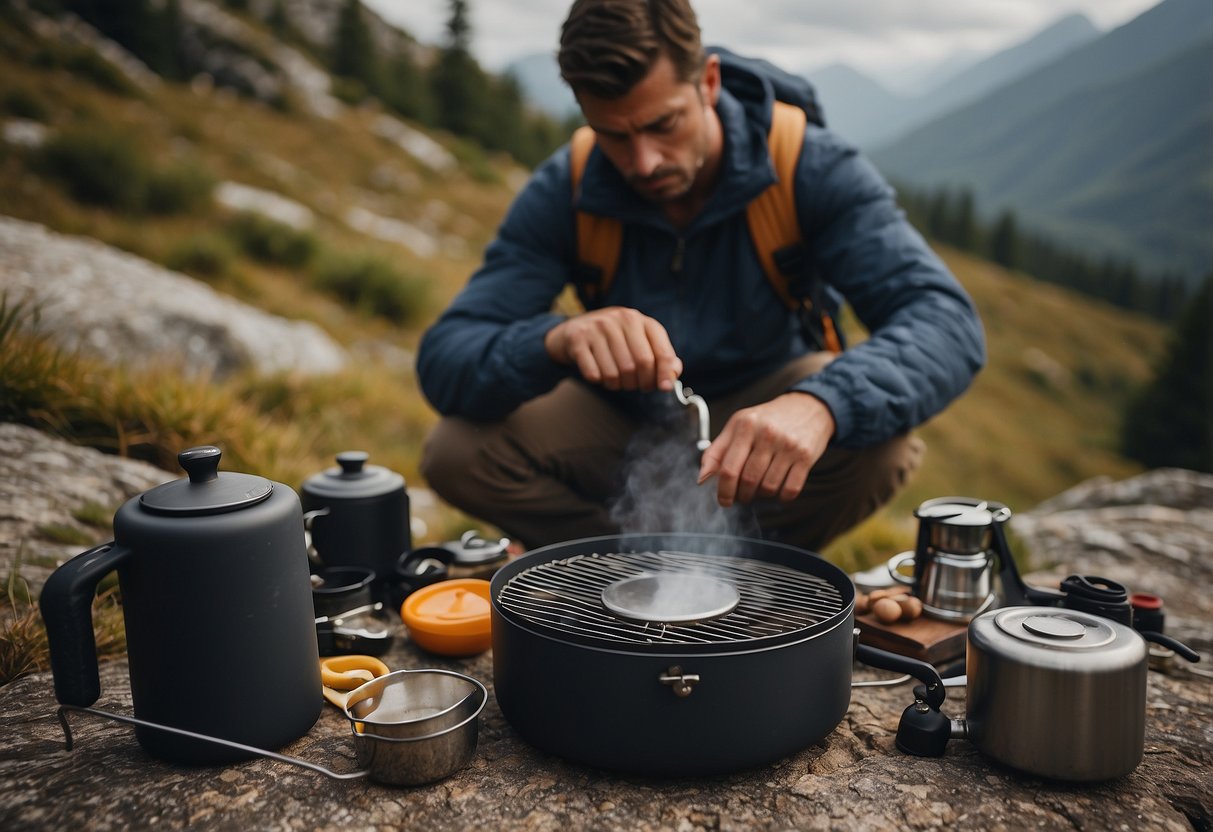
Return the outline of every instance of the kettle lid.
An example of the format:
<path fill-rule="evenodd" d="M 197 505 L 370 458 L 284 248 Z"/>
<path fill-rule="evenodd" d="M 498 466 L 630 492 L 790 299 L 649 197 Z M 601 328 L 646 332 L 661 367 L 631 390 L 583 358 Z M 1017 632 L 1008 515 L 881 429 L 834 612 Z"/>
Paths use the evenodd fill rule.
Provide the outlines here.
<path fill-rule="evenodd" d="M 235 511 L 261 502 L 271 494 L 273 484 L 270 480 L 254 475 L 231 472 L 218 473 L 221 450 L 214 446 L 199 446 L 180 452 L 177 460 L 189 477 L 162 484 L 144 493 L 139 497 L 141 506 L 155 513 L 181 516 L 215 514 Z"/>
<path fill-rule="evenodd" d="M 302 486 L 303 492 L 320 497 L 346 499 L 355 499 L 379 496 L 403 489 L 404 477 L 382 466 L 366 464 L 370 454 L 363 451 L 344 451 L 336 455 L 337 467 L 331 467 L 307 479 Z"/>
<path fill-rule="evenodd" d="M 918 519 L 939 525 L 977 527 L 987 527 L 993 524 L 1005 522 L 1010 516 L 1010 512 L 1005 505 L 992 501 L 961 497 L 944 497 L 925 501 L 913 512 Z"/>

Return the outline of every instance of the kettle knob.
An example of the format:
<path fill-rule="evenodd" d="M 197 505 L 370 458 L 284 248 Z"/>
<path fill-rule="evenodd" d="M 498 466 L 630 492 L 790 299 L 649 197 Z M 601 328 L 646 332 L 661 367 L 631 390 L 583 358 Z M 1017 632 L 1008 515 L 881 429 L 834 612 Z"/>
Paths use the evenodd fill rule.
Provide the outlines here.
<path fill-rule="evenodd" d="M 361 474 L 364 466 L 369 458 L 369 454 L 364 451 L 347 451 L 336 454 L 336 459 L 342 470 L 342 476 L 355 476 Z"/>
<path fill-rule="evenodd" d="M 187 473 L 192 484 L 200 484 L 215 480 L 218 476 L 218 467 L 222 451 L 217 447 L 208 445 L 195 447 L 178 453 L 178 463 Z"/>

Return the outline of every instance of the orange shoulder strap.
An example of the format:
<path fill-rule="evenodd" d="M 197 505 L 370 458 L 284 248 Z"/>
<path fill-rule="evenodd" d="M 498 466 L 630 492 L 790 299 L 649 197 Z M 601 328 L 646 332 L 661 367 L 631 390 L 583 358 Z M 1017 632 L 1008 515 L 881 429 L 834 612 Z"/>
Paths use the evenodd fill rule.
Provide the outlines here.
<path fill-rule="evenodd" d="M 765 273 L 776 293 L 789 308 L 796 309 L 802 304 L 788 292 L 788 277 L 782 273 L 776 262 L 776 252 L 801 243 L 801 236 L 794 195 L 795 169 L 804 140 L 807 118 L 803 109 L 775 100 L 768 140 L 769 152 L 776 172 L 776 182 L 747 206 L 747 220 L 753 243 Z M 599 269 L 600 279 L 597 285 L 582 285 L 582 290 L 592 299 L 600 297 L 607 291 L 614 277 L 622 241 L 622 224 L 616 219 L 578 211 L 576 216 L 578 255 L 580 262 Z M 574 199 L 578 195 L 581 180 L 596 137 L 590 127 L 583 126 L 574 133 L 570 143 L 570 163 Z"/>
<path fill-rule="evenodd" d="M 746 207 L 747 220 L 755 249 L 765 272 L 775 291 L 789 308 L 799 308 L 800 302 L 789 293 L 787 276 L 783 275 L 776 262 L 775 253 L 802 242 L 794 194 L 795 169 L 804 140 L 807 120 L 805 112 L 798 107 L 775 100 L 768 140 L 769 152 L 775 169 L 776 181 Z"/>
<path fill-rule="evenodd" d="M 588 300 L 596 300 L 605 294 L 614 277 L 622 244 L 622 223 L 614 218 L 595 215 L 584 211 L 576 211 L 576 230 L 579 261 L 599 270 L 599 279 L 597 283 L 582 284 L 579 288 Z M 570 144 L 570 160 L 573 194 L 575 200 L 579 195 L 580 185 L 588 159 L 595 143 L 595 134 L 590 126 L 582 126 L 575 131 Z"/>

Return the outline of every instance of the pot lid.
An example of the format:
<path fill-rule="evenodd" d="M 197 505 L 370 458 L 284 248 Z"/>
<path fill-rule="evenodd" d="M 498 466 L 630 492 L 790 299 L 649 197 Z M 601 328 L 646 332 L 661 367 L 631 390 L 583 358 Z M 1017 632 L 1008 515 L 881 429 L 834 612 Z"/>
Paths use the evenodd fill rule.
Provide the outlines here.
<path fill-rule="evenodd" d="M 231 472 L 217 472 L 222 451 L 214 446 L 199 446 L 180 452 L 177 460 L 189 477 L 160 485 L 140 495 L 140 506 L 156 513 L 184 516 L 225 513 L 245 508 L 263 501 L 270 495 L 274 483 L 260 476 Z"/>
<path fill-rule="evenodd" d="M 442 581 L 416 590 L 406 598 L 401 611 L 403 619 L 410 629 L 422 629 L 430 633 L 452 635 L 473 635 L 488 632 L 490 627 L 489 581 L 469 578 Z"/>
<path fill-rule="evenodd" d="M 1117 628 L 1132 633 L 1109 619 L 1072 610 L 1047 607 L 1012 607 L 995 612 L 995 622 L 1000 632 L 1019 642 L 1062 651 L 1087 651 L 1109 647 L 1122 637 Z"/>
<path fill-rule="evenodd" d="M 474 530 L 469 530 L 463 534 L 459 541 L 450 541 L 443 543 L 442 547 L 451 552 L 456 564 L 465 565 L 472 565 L 488 563 L 507 557 L 508 538 L 504 538 L 494 541 L 483 538 Z"/>
<path fill-rule="evenodd" d="M 311 495 L 326 498 L 355 499 L 380 496 L 404 488 L 405 483 L 403 476 L 384 467 L 376 465 L 368 465 L 369 454 L 363 451 L 344 451 L 336 455 L 337 465 L 307 479 L 302 486 L 302 490 Z"/>
<path fill-rule="evenodd" d="M 666 572 L 636 576 L 617 581 L 606 586 L 601 593 L 601 599 L 606 609 L 616 616 L 630 621 L 669 624 L 696 623 L 721 617 L 733 611 L 740 601 L 740 594 L 736 588 L 727 582 L 709 576 L 685 573 Z"/>

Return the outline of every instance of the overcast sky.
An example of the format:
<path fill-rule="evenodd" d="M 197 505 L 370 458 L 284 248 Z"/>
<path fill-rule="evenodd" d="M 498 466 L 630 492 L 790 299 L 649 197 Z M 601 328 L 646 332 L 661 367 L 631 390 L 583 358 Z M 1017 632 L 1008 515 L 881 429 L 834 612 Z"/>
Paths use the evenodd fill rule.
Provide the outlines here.
<path fill-rule="evenodd" d="M 972 50 L 984 53 L 1012 45 L 1069 12 L 1082 11 L 1102 30 L 1116 27 L 1156 4 L 1158 0 L 978 0 L 966 3 L 953 0 L 692 0 L 698 13 L 705 43 L 720 43 L 745 54 L 767 58 L 791 70 L 802 71 L 838 61 L 894 84 L 899 73 L 939 62 L 958 52 Z M 572 0 L 468 0 L 473 30 L 473 52 L 482 65 L 496 72 L 521 55 L 555 51 L 560 25 Z M 363 0 L 366 4 L 425 43 L 441 44 L 450 0 Z"/>

